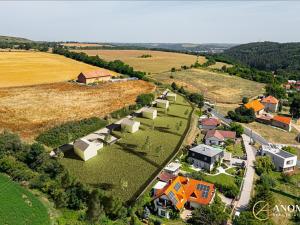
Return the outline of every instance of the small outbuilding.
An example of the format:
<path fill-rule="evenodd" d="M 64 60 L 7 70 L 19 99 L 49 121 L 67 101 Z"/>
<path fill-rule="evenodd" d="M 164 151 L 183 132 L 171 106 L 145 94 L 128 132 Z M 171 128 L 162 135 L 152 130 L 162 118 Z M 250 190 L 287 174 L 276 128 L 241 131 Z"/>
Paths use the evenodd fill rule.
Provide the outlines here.
<path fill-rule="evenodd" d="M 156 105 L 158 108 L 162 108 L 167 109 L 169 106 L 169 101 L 168 100 L 158 99 L 156 101 Z"/>
<path fill-rule="evenodd" d="M 139 130 L 140 123 L 139 121 L 135 121 L 131 119 L 125 118 L 124 118 L 121 123 L 121 129 L 123 129 L 128 132 L 130 133 L 134 133 Z"/>
<path fill-rule="evenodd" d="M 166 96 L 167 100 L 172 101 L 174 101 L 175 103 L 177 95 L 174 93 L 172 93 L 168 92 Z"/>
<path fill-rule="evenodd" d="M 155 119 L 157 116 L 157 110 L 152 108 L 145 108 L 144 110 L 143 108 L 142 115 L 143 117 L 151 119 Z"/>
<path fill-rule="evenodd" d="M 82 72 L 78 75 L 77 80 L 77 82 L 87 84 L 103 82 L 106 82 L 110 80 L 112 76 L 112 75 L 108 70 L 100 69 L 98 70 L 86 72 Z"/>
<path fill-rule="evenodd" d="M 103 143 L 99 141 L 94 141 L 92 142 L 86 139 L 81 138 L 76 140 L 75 141 L 73 145 L 74 147 L 74 153 L 79 156 L 82 160 L 86 161 L 96 156 L 99 149 L 103 148 Z"/>

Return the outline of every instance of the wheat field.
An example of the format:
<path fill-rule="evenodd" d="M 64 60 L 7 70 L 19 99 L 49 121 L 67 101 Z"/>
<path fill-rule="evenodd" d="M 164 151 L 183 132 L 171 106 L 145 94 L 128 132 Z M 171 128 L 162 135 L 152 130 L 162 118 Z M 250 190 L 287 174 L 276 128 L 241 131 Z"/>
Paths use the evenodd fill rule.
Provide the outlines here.
<path fill-rule="evenodd" d="M 27 52 L 0 52 L 0 87 L 6 87 L 23 86 L 57 82 L 66 81 L 71 79 L 75 79 L 80 72 L 94 70 L 100 68 L 89 65 L 67 58 L 63 56 L 47 53 L 29 51 Z M 111 72 L 115 75 L 117 73 Z"/>
<path fill-rule="evenodd" d="M 136 70 L 151 73 L 159 73 L 163 72 L 170 71 L 172 67 L 179 68 L 184 65 L 189 66 L 197 61 L 197 56 L 185 54 L 171 52 L 167 52 L 146 50 L 73 50 L 79 52 L 84 52 L 87 54 L 92 56 L 99 55 L 99 57 L 104 59 L 108 61 L 116 60 L 120 60 L 130 65 Z M 200 56 L 198 60 L 200 64 L 206 62 L 205 57 Z M 150 55 L 153 57 L 145 58 L 141 58 L 142 55 Z"/>
<path fill-rule="evenodd" d="M 61 83 L 46 84 L 33 86 L 2 88 L 0 90 L 0 129 L 7 129 L 17 133 L 24 139 L 28 141 L 32 140 L 41 132 L 56 125 L 69 121 L 78 120 L 95 116 L 102 116 L 135 102 L 137 95 L 154 91 L 154 85 L 143 81 L 132 81 L 116 83 L 105 83 L 92 87 L 65 82 Z"/>

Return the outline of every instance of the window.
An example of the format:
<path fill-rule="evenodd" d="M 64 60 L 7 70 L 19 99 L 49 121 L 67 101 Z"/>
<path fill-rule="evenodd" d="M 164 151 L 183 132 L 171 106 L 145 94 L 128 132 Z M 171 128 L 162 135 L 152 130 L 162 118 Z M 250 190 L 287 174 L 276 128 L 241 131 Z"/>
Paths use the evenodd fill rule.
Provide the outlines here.
<path fill-rule="evenodd" d="M 285 163 L 288 165 L 289 165 L 293 163 L 293 160 L 290 160 Z"/>
<path fill-rule="evenodd" d="M 163 218 L 164 216 L 165 218 L 166 214 L 165 210 L 160 210 L 160 214 Z"/>

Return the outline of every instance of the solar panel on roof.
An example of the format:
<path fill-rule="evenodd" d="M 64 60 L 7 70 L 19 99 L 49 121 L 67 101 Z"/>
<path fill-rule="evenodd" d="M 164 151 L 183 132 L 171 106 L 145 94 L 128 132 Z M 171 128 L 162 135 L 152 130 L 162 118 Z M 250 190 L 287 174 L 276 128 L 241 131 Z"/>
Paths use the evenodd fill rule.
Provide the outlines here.
<path fill-rule="evenodd" d="M 208 193 L 210 192 L 207 191 L 203 191 L 202 193 L 202 197 L 205 198 L 209 197 L 208 196 Z"/>
<path fill-rule="evenodd" d="M 174 205 L 177 205 L 178 202 L 176 198 L 175 199 L 175 195 L 171 190 L 168 194 L 168 196 Z"/>
<path fill-rule="evenodd" d="M 174 188 L 178 193 L 179 188 L 180 190 L 181 184 L 178 182 L 177 182 L 174 187 Z"/>

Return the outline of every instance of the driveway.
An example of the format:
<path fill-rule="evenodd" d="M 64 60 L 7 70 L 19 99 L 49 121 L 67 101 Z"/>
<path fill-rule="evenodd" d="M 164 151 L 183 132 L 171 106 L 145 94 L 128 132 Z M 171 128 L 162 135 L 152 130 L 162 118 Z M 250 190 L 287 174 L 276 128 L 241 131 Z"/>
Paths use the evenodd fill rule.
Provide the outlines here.
<path fill-rule="evenodd" d="M 249 143 L 250 143 L 250 137 L 244 134 L 242 136 L 245 145 L 245 149 L 247 154 L 246 171 L 246 172 L 243 182 L 244 180 L 243 186 L 241 192 L 240 198 L 237 203 L 237 211 L 241 211 L 246 209 L 246 208 L 249 203 L 251 197 L 251 193 L 253 185 L 253 181 L 255 172 L 254 167 L 255 155 L 255 151 Z"/>

